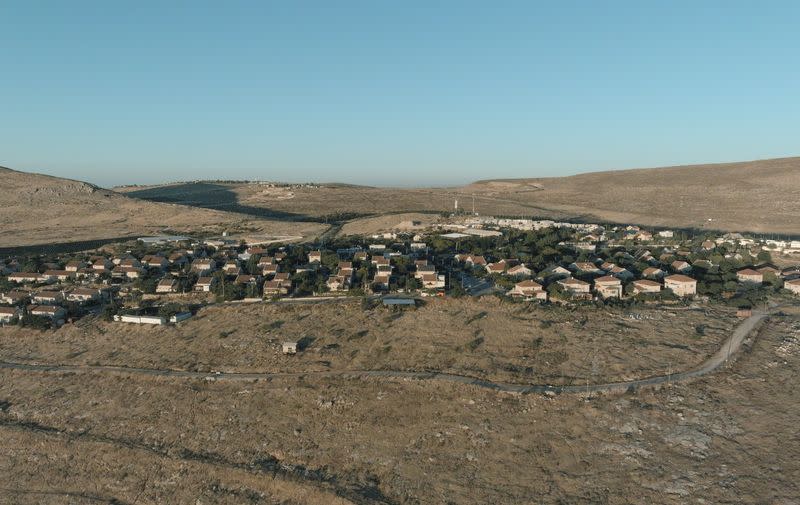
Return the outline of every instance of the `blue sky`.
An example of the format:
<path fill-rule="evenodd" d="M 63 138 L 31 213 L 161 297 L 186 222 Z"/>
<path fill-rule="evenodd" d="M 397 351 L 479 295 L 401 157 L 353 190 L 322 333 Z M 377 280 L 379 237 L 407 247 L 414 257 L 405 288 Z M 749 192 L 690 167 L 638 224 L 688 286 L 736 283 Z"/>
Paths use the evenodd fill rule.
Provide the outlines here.
<path fill-rule="evenodd" d="M 196 2 L 84 2 L 8 1 L 0 3 L 0 165 L 86 180 L 103 185 L 209 178 L 340 181 L 379 185 L 450 185 L 483 178 L 557 176 L 595 170 L 754 159 L 800 154 L 800 3 L 792 1 L 551 2 L 523 1 L 384 1 Z"/>

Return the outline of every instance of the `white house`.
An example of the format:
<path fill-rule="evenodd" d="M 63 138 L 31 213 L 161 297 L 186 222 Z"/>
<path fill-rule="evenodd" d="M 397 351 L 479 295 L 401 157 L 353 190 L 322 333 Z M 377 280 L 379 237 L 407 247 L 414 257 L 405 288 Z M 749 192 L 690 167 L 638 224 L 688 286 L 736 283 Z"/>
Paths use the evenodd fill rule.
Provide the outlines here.
<path fill-rule="evenodd" d="M 538 300 L 547 301 L 547 293 L 540 284 L 530 280 L 526 280 L 518 283 L 508 292 L 509 296 L 517 297 L 534 298 Z"/>
<path fill-rule="evenodd" d="M 635 295 L 642 294 L 658 293 L 662 290 L 662 285 L 656 281 L 645 279 L 633 281 L 633 291 Z"/>
<path fill-rule="evenodd" d="M 682 297 L 693 296 L 696 294 L 696 289 L 697 281 L 690 277 L 679 274 L 675 274 L 664 278 L 664 287 L 667 289 L 671 289 L 675 295 Z"/>
<path fill-rule="evenodd" d="M 0 322 L 7 323 L 13 322 L 15 320 L 21 315 L 21 310 L 17 307 L 0 307 Z"/>
<path fill-rule="evenodd" d="M 601 298 L 621 298 L 622 294 L 622 287 L 621 282 L 617 277 L 607 276 L 600 277 L 594 280 L 595 288 L 596 291 Z"/>

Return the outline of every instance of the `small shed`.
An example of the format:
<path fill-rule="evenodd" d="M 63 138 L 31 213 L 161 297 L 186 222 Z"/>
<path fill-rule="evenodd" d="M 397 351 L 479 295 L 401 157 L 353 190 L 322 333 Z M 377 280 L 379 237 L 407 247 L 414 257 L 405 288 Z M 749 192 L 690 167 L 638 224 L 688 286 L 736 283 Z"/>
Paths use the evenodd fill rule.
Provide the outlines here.
<path fill-rule="evenodd" d="M 752 310 L 749 308 L 742 308 L 738 309 L 736 314 L 738 318 L 748 318 L 752 316 Z"/>
<path fill-rule="evenodd" d="M 282 349 L 283 354 L 296 354 L 297 350 L 297 342 L 289 341 L 283 342 Z"/>
<path fill-rule="evenodd" d="M 413 306 L 416 302 L 414 298 L 389 297 L 385 297 L 381 300 L 385 306 L 409 305 Z"/>

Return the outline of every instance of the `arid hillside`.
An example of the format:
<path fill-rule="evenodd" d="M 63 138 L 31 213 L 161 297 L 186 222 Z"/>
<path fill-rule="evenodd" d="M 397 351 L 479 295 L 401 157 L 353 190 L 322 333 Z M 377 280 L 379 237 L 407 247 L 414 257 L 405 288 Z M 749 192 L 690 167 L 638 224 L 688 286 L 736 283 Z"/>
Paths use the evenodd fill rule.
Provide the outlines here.
<path fill-rule="evenodd" d="M 94 240 L 169 232 L 190 233 L 210 232 L 217 233 L 223 230 L 279 234 L 318 233 L 325 228 L 314 223 L 292 224 L 255 218 L 251 216 L 185 206 L 151 202 L 132 198 L 82 182 L 0 168 L 0 186 L 4 189 L 0 193 L 0 247 L 7 247 L 54 243 Z"/>
<path fill-rule="evenodd" d="M 747 162 L 588 173 L 570 177 L 481 181 L 462 188 L 461 192 L 478 194 L 486 198 L 502 198 L 580 216 L 618 222 L 630 222 L 651 225 L 798 234 L 800 229 L 800 158 L 784 158 Z"/>
<path fill-rule="evenodd" d="M 514 215 L 565 219 L 572 218 L 671 227 L 705 228 L 718 230 L 800 234 L 800 165 L 800 158 L 785 158 L 750 162 L 599 172 L 559 178 L 487 180 L 456 188 L 383 188 L 337 184 L 311 186 L 277 187 L 243 183 L 188 183 L 146 187 L 127 187 L 117 189 L 132 197 L 158 202 L 168 202 L 219 210 L 226 210 L 258 217 L 295 221 L 312 220 L 324 222 L 350 220 L 346 227 L 347 233 L 374 232 L 376 222 L 364 218 L 412 212 L 434 214 L 454 209 L 455 200 L 459 201 L 459 209 L 471 211 L 473 207 L 480 215 Z"/>

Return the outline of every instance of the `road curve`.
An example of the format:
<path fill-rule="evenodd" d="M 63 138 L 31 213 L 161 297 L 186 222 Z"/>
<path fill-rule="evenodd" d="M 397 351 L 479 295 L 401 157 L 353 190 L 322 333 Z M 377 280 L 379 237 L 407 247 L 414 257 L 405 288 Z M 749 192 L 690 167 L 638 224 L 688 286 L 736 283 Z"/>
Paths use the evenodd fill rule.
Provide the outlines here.
<path fill-rule="evenodd" d="M 524 394 L 537 393 L 584 393 L 628 390 L 653 385 L 683 381 L 710 373 L 726 362 L 728 358 L 737 352 L 747 335 L 763 320 L 768 317 L 768 313 L 754 312 L 752 316 L 741 322 L 735 329 L 717 352 L 697 367 L 673 374 L 654 376 L 642 379 L 599 384 L 572 385 L 521 384 L 498 382 L 468 376 L 432 371 L 426 372 L 391 370 L 352 370 L 269 373 L 221 372 L 210 373 L 190 371 L 97 365 L 30 364 L 0 361 L 0 369 L 9 369 L 22 371 L 46 373 L 101 373 L 194 379 L 221 381 L 247 381 L 305 377 L 309 376 L 353 378 L 361 377 L 397 378 L 446 381 L 464 384 L 498 391 Z"/>

